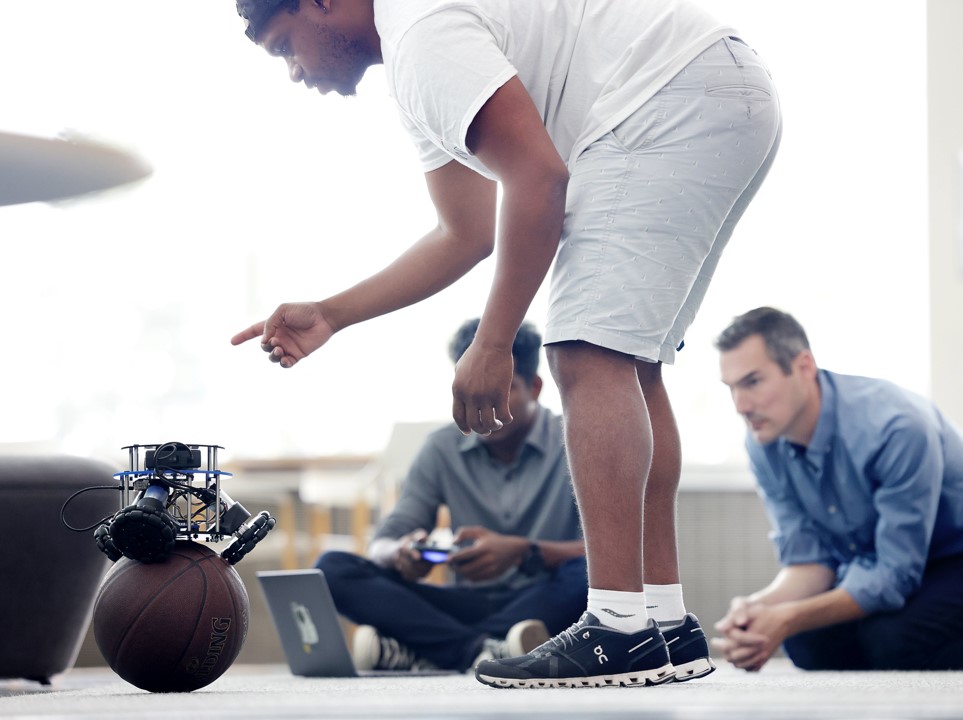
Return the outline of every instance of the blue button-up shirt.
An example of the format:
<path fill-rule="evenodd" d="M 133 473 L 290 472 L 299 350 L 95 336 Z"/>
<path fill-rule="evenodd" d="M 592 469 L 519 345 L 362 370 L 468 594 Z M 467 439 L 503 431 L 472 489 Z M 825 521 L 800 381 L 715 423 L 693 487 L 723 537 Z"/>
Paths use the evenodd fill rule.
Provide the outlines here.
<path fill-rule="evenodd" d="M 866 613 L 898 609 L 918 589 L 927 561 L 963 553 L 963 438 L 932 403 L 884 380 L 837 374 L 820 369 L 821 411 L 809 447 L 799 447 L 781 438 L 762 447 L 750 437 L 746 440 L 751 465 L 774 530 L 771 534 L 782 565 L 821 563 L 836 571 L 839 586 L 845 588 Z"/>

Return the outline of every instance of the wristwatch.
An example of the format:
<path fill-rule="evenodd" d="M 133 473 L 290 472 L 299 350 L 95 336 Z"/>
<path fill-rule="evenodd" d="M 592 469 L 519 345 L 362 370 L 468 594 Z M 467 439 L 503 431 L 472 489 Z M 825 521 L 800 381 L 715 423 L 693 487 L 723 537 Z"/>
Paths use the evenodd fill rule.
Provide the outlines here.
<path fill-rule="evenodd" d="M 526 576 L 533 576 L 542 571 L 545 567 L 544 559 L 539 545 L 533 541 L 529 546 L 519 565 L 519 571 Z"/>

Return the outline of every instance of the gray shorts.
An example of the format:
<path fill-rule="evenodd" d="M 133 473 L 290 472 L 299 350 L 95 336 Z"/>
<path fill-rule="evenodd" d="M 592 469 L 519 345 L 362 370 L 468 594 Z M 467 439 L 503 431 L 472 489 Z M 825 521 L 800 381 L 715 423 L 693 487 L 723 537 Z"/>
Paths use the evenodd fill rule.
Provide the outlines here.
<path fill-rule="evenodd" d="M 767 69 L 754 52 L 740 41 L 726 38 L 713 45 L 623 123 L 588 147 L 572 167 L 564 226 L 552 278 L 544 343 L 580 340 L 651 361 L 671 362 L 703 299 L 722 252 L 734 228 L 767 173 L 778 146 L 781 129 L 779 102 Z"/>

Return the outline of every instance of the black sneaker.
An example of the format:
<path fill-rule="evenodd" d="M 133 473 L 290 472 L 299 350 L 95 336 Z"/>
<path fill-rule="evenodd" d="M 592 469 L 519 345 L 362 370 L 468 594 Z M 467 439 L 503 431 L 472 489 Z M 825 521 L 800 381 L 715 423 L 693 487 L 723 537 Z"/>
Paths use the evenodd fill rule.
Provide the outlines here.
<path fill-rule="evenodd" d="M 638 686 L 659 684 L 672 680 L 674 674 L 664 639 L 655 622 L 651 620 L 645 629 L 636 633 L 625 633 L 600 625 L 595 615 L 585 612 L 577 623 L 524 656 L 500 660 L 485 660 L 476 667 L 475 676 L 481 683 L 498 688 L 511 688 Z"/>
<path fill-rule="evenodd" d="M 663 629 L 662 633 L 669 651 L 670 658 L 675 671 L 675 681 L 681 682 L 706 676 L 714 671 L 715 667 L 709 656 L 709 647 L 704 633 L 695 615 L 690 613 L 685 616 L 683 624 L 670 629 Z"/>

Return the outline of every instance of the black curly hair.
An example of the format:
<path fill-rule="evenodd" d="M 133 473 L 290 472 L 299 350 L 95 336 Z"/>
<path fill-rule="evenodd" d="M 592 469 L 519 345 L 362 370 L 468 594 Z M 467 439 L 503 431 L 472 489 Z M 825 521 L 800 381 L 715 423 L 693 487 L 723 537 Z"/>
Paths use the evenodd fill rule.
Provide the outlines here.
<path fill-rule="evenodd" d="M 246 34 L 255 43 L 257 35 L 264 26 L 279 10 L 283 9 L 292 14 L 297 12 L 300 5 L 300 0 L 236 0 L 237 12 L 243 19 L 247 21 Z"/>
<path fill-rule="evenodd" d="M 537 374 L 539 362 L 542 339 L 532 322 L 524 321 L 518 331 L 512 345 L 512 353 L 514 360 L 514 372 L 531 387 Z M 474 339 L 480 321 L 479 317 L 465 321 L 453 337 L 449 346 L 449 354 L 452 361 L 457 363 Z"/>

